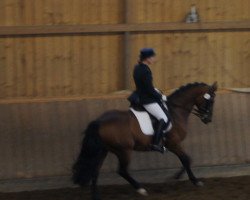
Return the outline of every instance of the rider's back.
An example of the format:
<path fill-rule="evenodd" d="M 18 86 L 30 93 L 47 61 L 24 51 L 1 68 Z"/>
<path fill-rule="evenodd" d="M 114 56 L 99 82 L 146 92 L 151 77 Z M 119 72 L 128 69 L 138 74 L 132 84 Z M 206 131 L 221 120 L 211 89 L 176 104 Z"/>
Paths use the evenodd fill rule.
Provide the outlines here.
<path fill-rule="evenodd" d="M 159 102 L 161 98 L 161 95 L 155 91 L 153 84 L 152 72 L 148 66 L 142 63 L 139 63 L 135 66 L 133 75 L 136 87 L 136 91 L 138 94 L 140 98 L 141 104 L 147 104 L 155 102 Z"/>

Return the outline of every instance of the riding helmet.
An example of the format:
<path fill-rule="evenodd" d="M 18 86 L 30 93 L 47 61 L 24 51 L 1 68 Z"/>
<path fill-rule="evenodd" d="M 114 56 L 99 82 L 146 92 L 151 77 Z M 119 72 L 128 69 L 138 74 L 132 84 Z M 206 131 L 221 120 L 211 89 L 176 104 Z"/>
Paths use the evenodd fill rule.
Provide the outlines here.
<path fill-rule="evenodd" d="M 140 60 L 144 60 L 151 57 L 156 55 L 156 54 L 153 48 L 144 48 L 140 50 Z"/>

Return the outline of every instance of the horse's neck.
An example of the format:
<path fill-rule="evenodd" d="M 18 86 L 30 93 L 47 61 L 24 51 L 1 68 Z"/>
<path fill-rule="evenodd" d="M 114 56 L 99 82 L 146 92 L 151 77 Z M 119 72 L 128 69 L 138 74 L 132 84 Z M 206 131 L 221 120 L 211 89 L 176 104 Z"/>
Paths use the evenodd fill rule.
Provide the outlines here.
<path fill-rule="evenodd" d="M 178 117 L 179 119 L 181 115 L 182 116 L 181 118 L 186 121 L 191 113 L 195 104 L 195 100 L 200 94 L 200 92 L 195 89 L 194 89 L 190 91 L 188 91 L 182 95 L 181 95 L 175 98 L 177 99 L 172 99 L 173 105 L 175 105 L 175 108 L 177 108 L 177 111 L 174 111 L 174 114 L 179 116 Z"/>
<path fill-rule="evenodd" d="M 192 98 L 191 96 L 186 98 L 181 98 L 174 100 L 173 101 L 174 105 L 176 105 L 178 107 L 183 109 L 183 111 L 184 111 L 188 114 L 190 114 L 195 104 L 194 99 L 195 98 Z"/>
<path fill-rule="evenodd" d="M 171 99 L 170 105 L 172 102 L 173 106 L 172 108 L 171 106 L 171 111 L 173 122 L 174 120 L 174 125 L 179 127 L 181 130 L 185 130 L 183 131 L 179 131 L 178 133 L 181 140 L 184 140 L 186 136 L 187 132 L 188 119 L 192 111 L 195 104 L 195 100 L 202 92 L 201 88 L 195 88 L 180 95 L 178 97 Z"/>

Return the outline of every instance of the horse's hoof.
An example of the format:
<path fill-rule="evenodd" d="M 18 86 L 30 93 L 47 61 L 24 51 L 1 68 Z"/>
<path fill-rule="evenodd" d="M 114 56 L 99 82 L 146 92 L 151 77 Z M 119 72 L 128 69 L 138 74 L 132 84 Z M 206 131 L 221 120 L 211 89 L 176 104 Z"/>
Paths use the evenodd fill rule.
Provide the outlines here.
<path fill-rule="evenodd" d="M 195 184 L 195 186 L 199 187 L 203 187 L 204 185 L 205 184 L 201 181 L 197 181 Z"/>
<path fill-rule="evenodd" d="M 148 196 L 148 192 L 143 188 L 141 188 L 137 190 L 138 193 L 143 196 Z"/>

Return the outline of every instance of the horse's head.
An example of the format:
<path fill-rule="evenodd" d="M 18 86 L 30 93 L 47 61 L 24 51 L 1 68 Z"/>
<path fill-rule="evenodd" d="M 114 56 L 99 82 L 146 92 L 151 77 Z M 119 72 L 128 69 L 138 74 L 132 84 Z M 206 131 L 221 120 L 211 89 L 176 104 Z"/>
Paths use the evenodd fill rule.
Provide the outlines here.
<path fill-rule="evenodd" d="M 213 112 L 213 108 L 216 94 L 215 93 L 217 89 L 217 82 L 214 83 L 214 84 L 208 87 L 198 96 L 195 101 L 195 106 L 196 104 L 197 109 L 194 110 L 197 112 L 193 113 L 198 116 L 201 120 L 202 122 L 206 124 L 212 121 Z"/>

